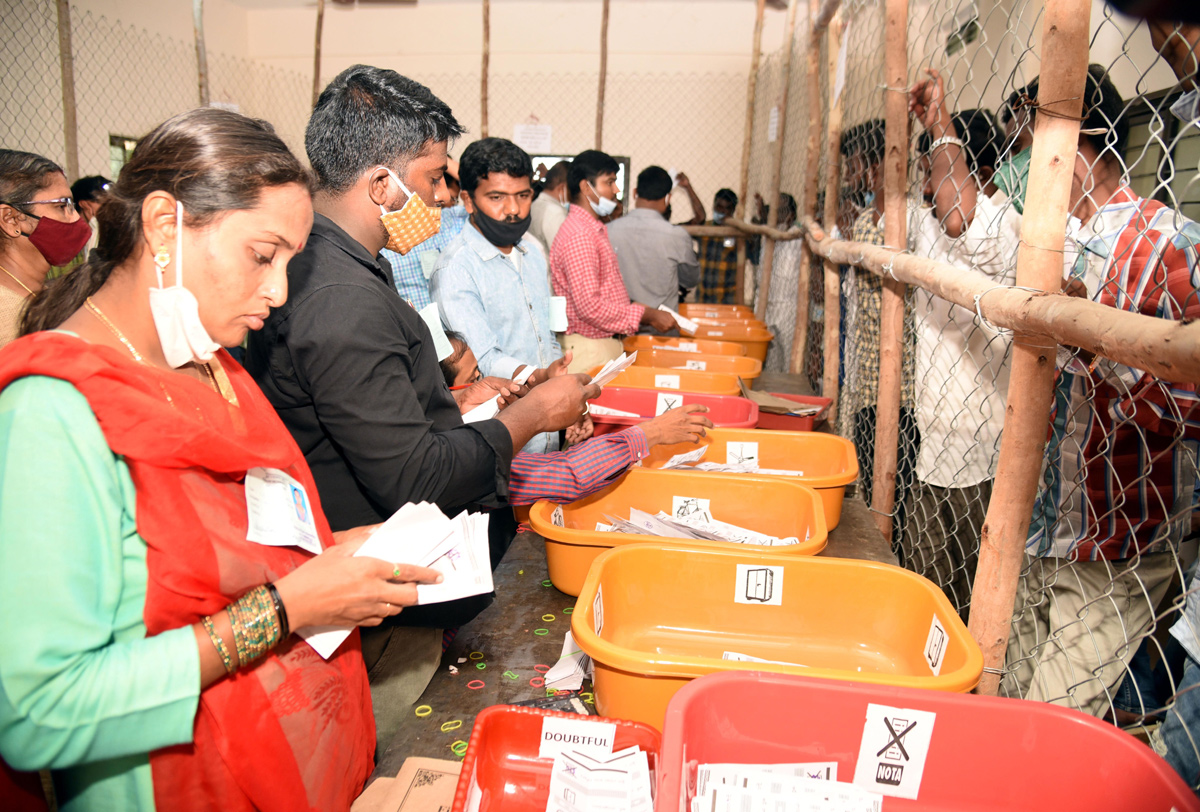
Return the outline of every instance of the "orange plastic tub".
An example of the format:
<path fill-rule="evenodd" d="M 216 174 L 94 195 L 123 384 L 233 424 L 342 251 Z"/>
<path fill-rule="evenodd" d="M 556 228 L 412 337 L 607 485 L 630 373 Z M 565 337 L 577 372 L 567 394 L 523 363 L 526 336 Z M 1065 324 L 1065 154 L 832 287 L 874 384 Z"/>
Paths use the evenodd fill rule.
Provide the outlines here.
<path fill-rule="evenodd" d="M 650 419 L 655 415 L 660 393 L 654 390 L 615 387 L 610 385 L 605 387 L 599 397 L 591 402 L 596 405 L 633 413 L 639 416 L 602 415 L 593 410 L 591 417 L 594 427 L 594 434 L 598 436 L 622 430 Z M 746 398 L 739 397 L 679 392 L 680 406 L 698 403 L 708 407 L 707 417 L 716 426 L 735 428 L 753 428 L 760 416 L 757 404 Z"/>
<path fill-rule="evenodd" d="M 754 318 L 754 312 L 752 307 L 745 305 L 735 305 L 696 303 L 681 303 L 677 312 L 688 318 L 702 317 L 707 318 Z"/>
<path fill-rule="evenodd" d="M 733 463 L 744 457 L 747 451 L 755 451 L 761 468 L 803 471 L 803 476 L 784 476 L 780 478 L 799 482 L 812 488 L 821 496 L 828 530 L 834 530 L 840 521 L 845 487 L 858 478 L 858 464 L 854 445 L 842 437 L 825 433 L 744 429 L 713 428 L 698 443 L 709 448 L 702 462 Z M 693 450 L 697 447 L 689 442 L 675 445 L 654 447 L 642 462 L 643 467 L 658 470 L 675 455 Z M 729 443 L 741 444 L 750 443 L 756 444 L 753 449 L 742 447 L 729 448 Z"/>
<path fill-rule="evenodd" d="M 821 498 L 810 487 L 781 478 L 734 474 L 656 471 L 634 468 L 612 485 L 592 495 L 562 507 L 562 525 L 556 523 L 554 513 L 558 505 L 540 500 L 530 511 L 530 525 L 544 540 L 550 579 L 556 588 L 569 595 L 579 595 L 590 567 L 598 555 L 608 549 L 646 542 L 664 546 L 682 545 L 737 551 L 749 560 L 768 551 L 786 558 L 815 555 L 827 546 L 827 529 Z M 671 514 L 674 497 L 708 499 L 712 518 L 782 538 L 795 537 L 801 541 L 783 548 L 608 532 L 596 529 L 598 523 L 609 524 L 609 517 L 629 518 L 630 507 L 654 514 L 661 510 Z"/>
<path fill-rule="evenodd" d="M 726 324 L 718 325 L 700 324 L 695 335 L 696 340 L 716 340 L 740 344 L 744 349 L 746 355 L 760 361 L 765 361 L 768 345 L 775 335 L 765 328 Z"/>
<path fill-rule="evenodd" d="M 746 354 L 745 347 L 737 343 L 725 341 L 699 340 L 689 337 L 663 337 L 647 335 L 626 336 L 622 343 L 626 353 L 648 349 L 660 349 L 672 347 L 677 349 L 665 351 L 672 352 L 742 356 Z"/>
<path fill-rule="evenodd" d="M 475 810 L 479 812 L 544 812 L 548 802 L 553 759 L 538 759 L 542 722 L 545 717 L 558 717 L 616 724 L 614 751 L 636 746 L 647 753 L 652 776 L 657 772 L 660 737 L 657 731 L 645 725 L 619 719 L 608 719 L 523 707 L 497 705 L 486 708 L 476 716 L 457 784 L 452 812 Z"/>
<path fill-rule="evenodd" d="M 724 317 L 712 318 L 701 317 L 693 319 L 699 324 L 710 326 L 731 326 L 747 328 L 753 327 L 766 329 L 766 323 L 755 318 L 740 318 Z"/>
<path fill-rule="evenodd" d="M 683 354 L 676 351 L 660 349 L 639 350 L 633 366 L 654 367 L 664 369 L 689 369 L 698 371 L 734 374 L 746 381 L 750 381 L 760 376 L 762 371 L 762 362 L 745 356 L 730 356 L 710 354 Z"/>
<path fill-rule="evenodd" d="M 574 639 L 595 663 L 595 703 L 600 714 L 643 722 L 661 730 L 668 702 L 690 680 L 719 671 L 766 671 L 962 693 L 975 688 L 983 669 L 982 653 L 942 591 L 923 577 L 895 566 L 863 561 L 794 556 L 692 546 L 658 546 L 646 544 L 621 546 L 597 557 L 578 596 L 571 623 Z M 773 662 L 723 660 L 726 651 Z M 749 694 L 743 701 L 758 708 L 756 697 Z M 936 674 L 927 656 L 933 657 L 939 670 Z"/>
<path fill-rule="evenodd" d="M 669 369 L 641 366 L 635 364 L 618 374 L 608 385 L 624 388 L 643 389 L 651 389 L 665 391 L 683 391 L 701 394 L 709 394 L 729 396 L 740 396 L 741 389 L 738 383 L 738 376 L 733 374 L 702 371 Z M 598 365 L 587 372 L 594 377 L 601 369 Z"/>

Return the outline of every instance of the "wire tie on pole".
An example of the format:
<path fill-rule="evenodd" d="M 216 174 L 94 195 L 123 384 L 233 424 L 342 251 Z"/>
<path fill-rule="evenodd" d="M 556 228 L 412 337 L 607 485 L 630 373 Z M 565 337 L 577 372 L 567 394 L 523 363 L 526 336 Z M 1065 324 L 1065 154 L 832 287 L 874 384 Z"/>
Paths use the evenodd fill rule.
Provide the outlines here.
<path fill-rule="evenodd" d="M 995 290 L 1002 289 L 1023 290 L 1035 293 L 1045 293 L 1045 291 L 1035 288 L 1025 286 L 1007 285 L 995 285 L 973 296 L 975 307 L 975 311 L 980 324 L 990 331 L 997 335 L 1011 335 L 1015 332 L 1007 328 L 999 328 L 992 324 L 987 318 L 983 316 L 981 309 L 981 300 L 987 294 Z"/>

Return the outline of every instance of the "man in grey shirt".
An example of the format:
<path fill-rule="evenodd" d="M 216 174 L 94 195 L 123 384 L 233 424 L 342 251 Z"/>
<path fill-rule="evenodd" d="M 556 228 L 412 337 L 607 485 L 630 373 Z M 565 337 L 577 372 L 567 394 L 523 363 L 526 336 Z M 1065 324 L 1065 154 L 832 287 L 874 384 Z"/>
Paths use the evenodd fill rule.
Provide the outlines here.
<path fill-rule="evenodd" d="M 631 300 L 653 307 L 664 305 L 674 310 L 678 308 L 680 288 L 692 288 L 699 282 L 699 264 L 693 248 L 691 237 L 683 228 L 669 223 L 669 197 L 672 187 L 671 176 L 661 167 L 651 165 L 638 174 L 634 210 L 608 224 L 609 240 L 617 256 L 620 272 Z M 650 328 L 643 326 L 639 332 L 650 332 Z"/>

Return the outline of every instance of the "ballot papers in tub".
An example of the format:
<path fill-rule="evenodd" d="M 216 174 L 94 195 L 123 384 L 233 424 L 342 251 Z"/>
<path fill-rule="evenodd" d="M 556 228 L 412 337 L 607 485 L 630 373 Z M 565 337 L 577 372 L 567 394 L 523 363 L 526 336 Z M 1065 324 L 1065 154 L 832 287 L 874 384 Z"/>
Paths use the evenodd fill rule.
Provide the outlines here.
<path fill-rule="evenodd" d="M 691 451 L 673 456 L 662 466 L 662 470 L 680 469 L 712 472 L 747 473 L 782 476 L 803 476 L 805 471 L 767 468 L 760 467 L 758 461 L 758 442 L 728 442 L 726 446 L 726 462 L 701 461 L 709 450 L 708 446 L 701 446 Z"/>
<path fill-rule="evenodd" d="M 714 519 L 711 513 L 708 499 L 681 497 L 673 497 L 672 515 L 661 511 L 653 515 L 635 508 L 631 509 L 628 520 L 605 514 L 609 524 L 599 523 L 595 529 L 601 531 L 658 536 L 670 538 L 720 541 L 773 547 L 799 544 L 799 539 L 795 537 L 780 538 Z"/>
<path fill-rule="evenodd" d="M 485 514 L 463 512 L 451 520 L 435 505 L 423 502 L 406 504 L 377 529 L 354 554 L 377 558 L 390 564 L 407 563 L 435 569 L 444 577 L 442 583 L 417 586 L 418 603 L 422 605 L 443 602 L 491 592 L 493 588 L 488 530 L 489 517 Z M 327 660 L 351 632 L 351 627 L 310 627 L 296 632 Z"/>
<path fill-rule="evenodd" d="M 616 724 L 586 718 L 547 717 L 543 720 L 539 752 L 539 758 L 554 758 L 546 812 L 653 812 L 650 768 L 647 753 L 635 746 L 613 752 L 613 745 L 616 734 Z"/>
<path fill-rule="evenodd" d="M 883 796 L 837 780 L 837 762 L 815 762 L 791 764 L 702 764 L 697 768 L 695 787 L 689 812 L 881 812 Z"/>

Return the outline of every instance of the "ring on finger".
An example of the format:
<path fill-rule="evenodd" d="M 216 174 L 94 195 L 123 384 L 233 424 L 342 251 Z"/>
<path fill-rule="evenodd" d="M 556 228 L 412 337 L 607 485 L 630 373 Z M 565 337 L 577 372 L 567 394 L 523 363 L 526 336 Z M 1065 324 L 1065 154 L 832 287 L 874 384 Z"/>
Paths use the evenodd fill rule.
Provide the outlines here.
<path fill-rule="evenodd" d="M 401 573 L 399 564 L 395 564 L 393 570 L 392 577 L 398 579 L 401 577 Z"/>

